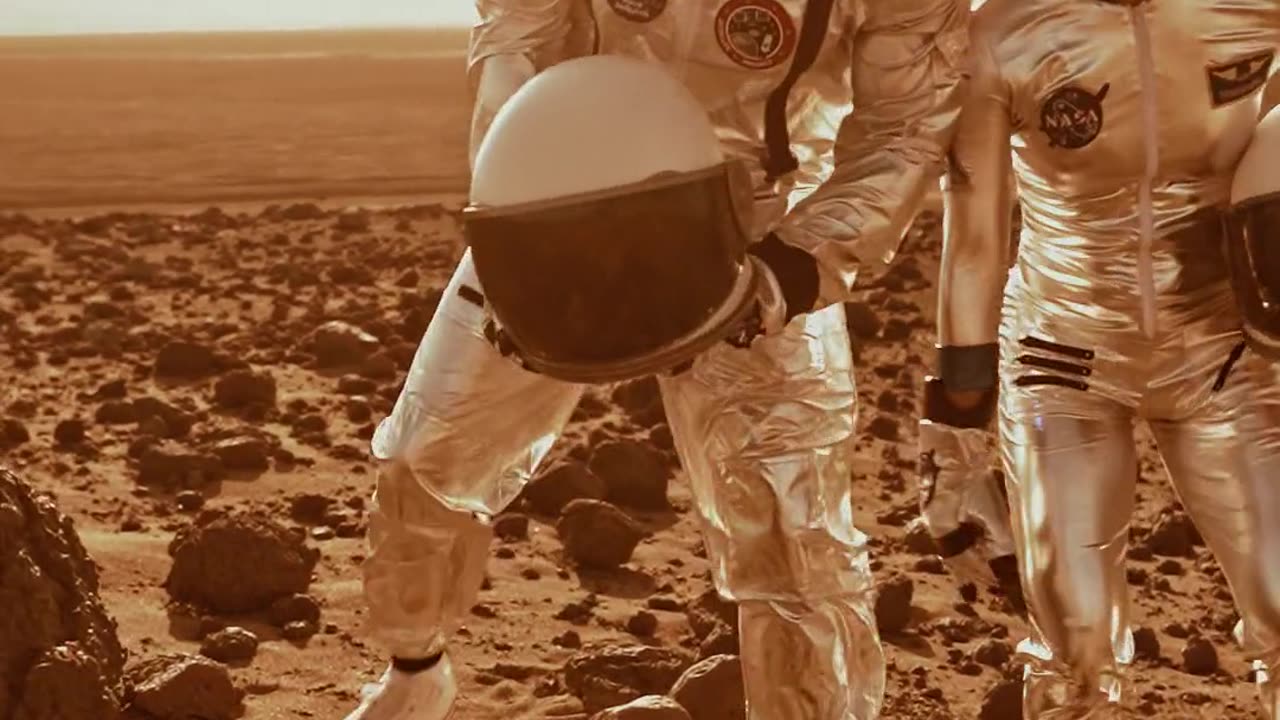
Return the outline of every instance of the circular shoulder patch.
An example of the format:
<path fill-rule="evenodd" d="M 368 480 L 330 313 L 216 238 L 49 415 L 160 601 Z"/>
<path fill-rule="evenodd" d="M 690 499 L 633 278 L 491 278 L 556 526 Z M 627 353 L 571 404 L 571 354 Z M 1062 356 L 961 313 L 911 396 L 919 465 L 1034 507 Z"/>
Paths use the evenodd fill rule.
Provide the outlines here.
<path fill-rule="evenodd" d="M 1060 88 L 1047 97 L 1042 104 L 1040 113 L 1041 129 L 1049 138 L 1051 147 L 1059 147 L 1067 149 L 1080 149 L 1090 144 L 1102 131 L 1104 115 L 1102 103 L 1109 89 L 1109 84 L 1104 84 L 1096 94 L 1077 87 Z"/>
<path fill-rule="evenodd" d="M 608 0 L 609 6 L 620 16 L 630 21 L 643 23 L 653 21 L 662 14 L 666 7 L 668 0 Z"/>
<path fill-rule="evenodd" d="M 797 40 L 797 29 L 791 16 L 777 0 L 727 0 L 718 11 L 715 21 L 716 38 L 723 51 L 737 64 L 753 69 L 765 69 L 775 67 L 791 55 L 795 48 Z"/>

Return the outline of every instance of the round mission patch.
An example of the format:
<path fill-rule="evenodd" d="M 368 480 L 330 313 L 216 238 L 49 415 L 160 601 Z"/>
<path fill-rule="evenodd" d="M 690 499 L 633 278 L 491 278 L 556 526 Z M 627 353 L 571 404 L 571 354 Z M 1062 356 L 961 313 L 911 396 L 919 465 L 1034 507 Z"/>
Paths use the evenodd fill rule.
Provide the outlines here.
<path fill-rule="evenodd" d="M 1080 149 L 1094 141 L 1102 130 L 1104 116 L 1102 102 L 1109 91 L 1109 84 L 1104 84 L 1096 94 L 1077 87 L 1062 87 L 1046 98 L 1041 107 L 1041 131 L 1048 136 L 1051 146 L 1067 149 Z"/>
<path fill-rule="evenodd" d="M 625 19 L 638 23 L 651 22 L 661 15 L 666 7 L 668 0 L 608 0 L 608 4 L 617 14 Z"/>
<path fill-rule="evenodd" d="M 767 69 L 778 65 L 791 55 L 795 48 L 797 40 L 797 31 L 794 20 L 784 7 L 776 0 L 729 0 L 720 7 L 715 20 L 716 38 L 723 51 L 737 64 L 753 69 Z"/>

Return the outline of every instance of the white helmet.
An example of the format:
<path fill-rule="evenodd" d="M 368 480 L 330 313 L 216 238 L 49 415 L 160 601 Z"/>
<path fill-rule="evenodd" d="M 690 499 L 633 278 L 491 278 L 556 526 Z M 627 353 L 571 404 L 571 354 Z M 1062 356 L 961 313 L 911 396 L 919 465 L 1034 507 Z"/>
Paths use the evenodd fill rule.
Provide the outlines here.
<path fill-rule="evenodd" d="M 1237 167 L 1231 190 L 1231 208 L 1228 219 L 1227 255 L 1234 292 L 1243 315 L 1247 340 L 1258 353 L 1280 360 L 1280 106 L 1271 110 L 1258 125 L 1251 142 Z"/>
<path fill-rule="evenodd" d="M 686 361 L 728 335 L 753 308 L 756 273 L 745 255 L 750 224 L 751 188 L 744 166 L 724 160 L 714 128 L 693 94 L 657 64 L 616 56 L 594 56 L 558 63 L 527 82 L 499 109 L 477 153 L 463 229 L 491 312 L 530 369 L 573 382 L 608 382 L 661 372 Z"/>

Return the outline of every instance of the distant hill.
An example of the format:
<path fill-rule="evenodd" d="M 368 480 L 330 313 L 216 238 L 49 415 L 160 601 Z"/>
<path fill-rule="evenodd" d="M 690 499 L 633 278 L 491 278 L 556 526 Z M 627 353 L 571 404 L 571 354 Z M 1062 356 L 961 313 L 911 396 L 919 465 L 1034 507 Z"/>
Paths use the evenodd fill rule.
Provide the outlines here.
<path fill-rule="evenodd" d="M 307 56 L 396 57 L 448 56 L 465 54 L 468 35 L 467 28 L 411 28 L 404 29 L 314 30 L 258 32 L 163 33 L 60 36 L 0 36 L 0 57 L 40 57 L 209 58 Z"/>

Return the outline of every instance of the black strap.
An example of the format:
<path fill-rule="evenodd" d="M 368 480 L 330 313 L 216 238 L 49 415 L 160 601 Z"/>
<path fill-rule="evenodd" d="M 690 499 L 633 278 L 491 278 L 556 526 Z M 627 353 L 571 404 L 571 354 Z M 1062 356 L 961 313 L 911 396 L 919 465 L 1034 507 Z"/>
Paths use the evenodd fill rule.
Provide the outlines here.
<path fill-rule="evenodd" d="M 765 107 L 764 132 L 766 151 L 763 166 L 770 182 L 797 169 L 800 164 L 792 151 L 787 120 L 787 106 L 790 93 L 797 81 L 815 62 L 827 31 L 834 0 L 810 0 L 805 7 L 797 47 L 788 73 L 767 99 Z"/>
<path fill-rule="evenodd" d="M 394 668 L 403 672 L 412 674 L 429 670 L 438 664 L 443 657 L 443 652 L 424 658 L 408 658 L 392 657 L 392 664 Z"/>

